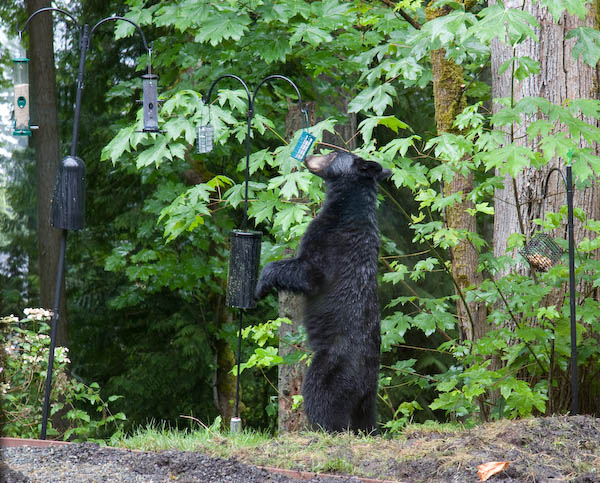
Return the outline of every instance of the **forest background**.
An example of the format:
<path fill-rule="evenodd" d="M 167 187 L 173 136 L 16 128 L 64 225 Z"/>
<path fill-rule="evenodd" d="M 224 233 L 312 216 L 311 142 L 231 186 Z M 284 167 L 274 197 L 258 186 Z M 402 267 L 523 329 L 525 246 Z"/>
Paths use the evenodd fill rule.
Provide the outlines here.
<path fill-rule="evenodd" d="M 519 252 L 536 232 L 545 232 L 566 250 L 565 186 L 559 173 L 549 178 L 546 197 L 543 185 L 550 170 L 571 163 L 575 178 L 577 321 L 580 411 L 598 415 L 600 384 L 598 300 L 598 142 L 600 138 L 597 63 L 600 56 L 597 4 L 580 0 L 497 2 L 356 0 L 130 1 L 53 2 L 89 24 L 109 15 L 124 15 L 140 24 L 154 46 L 152 67 L 160 76 L 161 134 L 140 133 L 141 79 L 147 59 L 134 28 L 125 23 L 106 26 L 95 34 L 88 57 L 78 153 L 86 162 L 86 229 L 69 234 L 64 310 L 60 319 L 59 344 L 69 349 L 68 377 L 96 395 L 68 402 L 81 411 L 100 394 L 114 414 L 126 414 L 126 430 L 153 419 L 184 427 L 192 416 L 203 421 L 231 417 L 234 392 L 235 315 L 224 306 L 229 232 L 240 225 L 247 103 L 239 85 L 220 83 L 209 110 L 202 100 L 213 80 L 227 72 L 241 76 L 253 89 L 266 75 L 277 73 L 293 78 L 310 110 L 310 129 L 325 150 L 333 144 L 380 162 L 395 173 L 380 191 L 380 298 L 382 309 L 382 360 L 378 409 L 381 426 L 397 432 L 410 420 L 470 421 L 567 412 L 570 406 L 568 269 L 566 257 L 545 273 L 534 270 Z M 3 342 L 15 341 L 15 328 L 39 331 L 44 325 L 22 313 L 26 307 L 51 305 L 57 245 L 47 216 L 58 158 L 68 154 L 79 50 L 78 30 L 57 15 L 24 36 L 32 60 L 42 64 L 32 80 L 34 118 L 40 125 L 29 148 L 2 155 L 0 248 L 6 259 L 1 271 L 0 312 L 23 320 L 3 319 Z M 294 91 L 285 83 L 270 83 L 259 90 L 253 122 L 249 217 L 263 233 L 262 264 L 293 252 L 324 197 L 322 184 L 289 156 L 301 129 Z M 249 427 L 284 431 L 298 427 L 302 366 L 309 359 L 293 296 L 271 296 L 245 315 L 242 384 L 242 416 Z M 34 10 L 50 3 L 30 1 L 0 8 L 3 26 L 12 33 Z M 217 133 L 215 151 L 199 156 L 194 145 L 197 126 L 209 120 Z M 17 412 L 8 411 L 20 390 L 4 370 L 3 425 L 13 429 Z M 3 367 L 23 372 L 23 345 L 4 357 Z M 9 88 L 10 48 L 2 50 L 3 87 Z M 60 430 L 58 386 L 54 424 Z M 42 383 L 26 386 L 39 397 Z M 55 30 L 55 62 L 49 41 Z M 31 433 L 38 431 L 33 410 Z"/>

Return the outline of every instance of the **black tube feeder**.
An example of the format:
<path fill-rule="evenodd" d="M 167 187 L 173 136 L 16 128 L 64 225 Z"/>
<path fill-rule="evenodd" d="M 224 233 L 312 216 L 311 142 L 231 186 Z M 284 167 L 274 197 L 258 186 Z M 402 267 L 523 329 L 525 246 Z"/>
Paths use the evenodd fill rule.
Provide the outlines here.
<path fill-rule="evenodd" d="M 51 206 L 51 218 L 50 223 L 54 228 L 68 230 L 81 230 L 84 226 L 85 202 L 85 164 L 82 159 L 76 156 L 67 156 L 62 160 L 58 170 L 57 180 Z"/>
<path fill-rule="evenodd" d="M 158 119 L 158 96 L 157 92 L 158 76 L 151 73 L 147 73 L 142 76 L 143 92 L 143 124 L 144 122 L 143 132 L 159 132 Z"/>
<path fill-rule="evenodd" d="M 233 308 L 248 309 L 256 307 L 256 303 L 254 294 L 258 277 L 260 258 L 262 233 L 257 231 L 233 230 L 230 235 L 230 255 L 227 282 L 226 305 Z"/>

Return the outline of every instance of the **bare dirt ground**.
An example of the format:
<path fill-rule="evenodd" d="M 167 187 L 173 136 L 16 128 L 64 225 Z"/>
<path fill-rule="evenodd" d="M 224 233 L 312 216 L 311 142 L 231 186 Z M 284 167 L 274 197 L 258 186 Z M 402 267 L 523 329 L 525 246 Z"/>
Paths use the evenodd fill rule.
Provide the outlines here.
<path fill-rule="evenodd" d="M 196 451 L 133 452 L 128 450 L 104 448 L 88 443 L 50 448 L 2 448 L 2 482 L 49 481 L 203 481 L 262 482 L 297 481 L 296 477 L 270 474 L 256 466 L 271 466 L 321 473 L 320 477 L 311 477 L 313 482 L 341 482 L 358 481 L 357 477 L 406 482 L 478 482 L 477 466 L 490 461 L 509 461 L 508 468 L 487 480 L 491 482 L 546 482 L 551 481 L 600 482 L 600 419 L 586 416 L 538 418 L 512 421 L 505 420 L 478 426 L 469 430 L 447 430 L 410 427 L 401 438 L 335 436 L 307 433 L 283 435 L 257 447 L 232 450 L 226 437 L 198 447 Z M 343 478 L 332 479 L 322 473 L 339 475 Z"/>

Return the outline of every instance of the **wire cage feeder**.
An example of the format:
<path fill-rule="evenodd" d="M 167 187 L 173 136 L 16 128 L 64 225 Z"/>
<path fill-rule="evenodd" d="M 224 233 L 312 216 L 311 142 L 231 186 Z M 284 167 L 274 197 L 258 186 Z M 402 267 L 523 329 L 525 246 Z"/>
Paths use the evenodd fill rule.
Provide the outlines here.
<path fill-rule="evenodd" d="M 520 253 L 524 256 L 532 267 L 540 271 L 547 271 L 559 261 L 564 252 L 564 251 L 549 235 L 542 233 L 536 233 L 525 246 L 521 249 Z"/>

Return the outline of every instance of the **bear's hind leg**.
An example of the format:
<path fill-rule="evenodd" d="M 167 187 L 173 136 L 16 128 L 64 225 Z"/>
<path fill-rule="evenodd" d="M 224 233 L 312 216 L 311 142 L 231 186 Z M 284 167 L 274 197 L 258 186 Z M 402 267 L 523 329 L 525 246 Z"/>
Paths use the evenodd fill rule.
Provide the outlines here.
<path fill-rule="evenodd" d="M 314 429 L 322 429 L 329 432 L 342 432 L 350 429 L 351 419 L 352 402 L 348 394 L 343 388 L 340 383 L 331 372 L 323 373 L 318 366 L 317 356 L 315 357 L 305 376 L 302 391 L 304 399 L 304 410 L 309 422 Z"/>
<path fill-rule="evenodd" d="M 375 391 L 374 393 L 369 393 L 362 398 L 353 409 L 351 415 L 351 428 L 355 433 L 362 432 L 369 434 L 377 434 L 378 432 L 376 426 L 376 399 L 377 395 Z"/>

